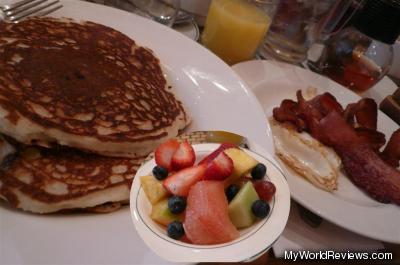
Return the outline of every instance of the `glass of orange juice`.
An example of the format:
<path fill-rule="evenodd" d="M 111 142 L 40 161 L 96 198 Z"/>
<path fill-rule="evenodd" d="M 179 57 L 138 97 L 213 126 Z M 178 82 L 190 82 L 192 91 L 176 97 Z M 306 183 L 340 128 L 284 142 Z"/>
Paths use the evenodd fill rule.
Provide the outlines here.
<path fill-rule="evenodd" d="M 239 62 L 251 59 L 254 57 L 258 47 L 268 31 L 271 20 L 275 10 L 277 0 L 212 0 L 208 13 L 203 33 L 201 39 L 202 44 L 216 54 L 228 64 L 232 65 Z"/>

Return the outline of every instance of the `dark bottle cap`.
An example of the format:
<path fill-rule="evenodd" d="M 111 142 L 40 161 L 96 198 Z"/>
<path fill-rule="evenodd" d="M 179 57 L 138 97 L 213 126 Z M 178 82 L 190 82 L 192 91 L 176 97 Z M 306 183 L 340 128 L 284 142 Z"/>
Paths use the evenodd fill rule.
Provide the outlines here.
<path fill-rule="evenodd" d="M 354 27 L 366 35 L 372 38 L 388 44 L 393 44 L 399 36 L 400 32 L 400 0 L 366 0 L 366 1 L 362 9 L 358 15 L 354 23 Z"/>

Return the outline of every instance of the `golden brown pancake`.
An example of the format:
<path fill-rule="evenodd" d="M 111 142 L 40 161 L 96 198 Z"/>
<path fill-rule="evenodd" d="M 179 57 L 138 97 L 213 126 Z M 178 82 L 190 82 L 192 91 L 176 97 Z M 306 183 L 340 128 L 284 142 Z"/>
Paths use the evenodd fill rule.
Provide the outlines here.
<path fill-rule="evenodd" d="M 4 156 L 0 168 L 0 197 L 13 207 L 36 213 L 48 213 L 76 209 L 86 209 L 97 212 L 108 212 L 119 208 L 121 204 L 129 199 L 129 193 L 132 181 L 136 171 L 143 159 L 139 158 L 134 159 L 109 157 L 86 153 L 70 148 L 56 148 L 50 149 L 46 148 L 18 145 L 15 149 L 3 139 L 0 139 L 0 149 Z"/>
<path fill-rule="evenodd" d="M 159 60 L 151 50 L 140 46 L 127 36 L 111 28 L 91 22 L 75 22 L 71 20 L 41 17 L 28 19 L 16 24 L 12 23 L 0 22 L 0 131 L 22 143 L 50 146 L 54 143 L 109 156 L 139 157 L 147 154 L 166 139 L 176 136 L 190 121 L 181 103 L 174 95 L 164 76 Z"/>

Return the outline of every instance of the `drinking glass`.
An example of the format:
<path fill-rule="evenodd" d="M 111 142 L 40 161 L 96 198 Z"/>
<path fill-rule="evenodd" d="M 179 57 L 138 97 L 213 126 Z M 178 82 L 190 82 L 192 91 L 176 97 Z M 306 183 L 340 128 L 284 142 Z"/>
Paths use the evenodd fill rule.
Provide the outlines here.
<path fill-rule="evenodd" d="M 180 6 L 180 0 L 126 0 L 135 6 L 138 10 L 140 15 L 143 15 L 152 19 L 160 23 L 170 27 L 172 26 L 175 20 L 179 10 Z"/>
<path fill-rule="evenodd" d="M 312 46 L 308 54 L 307 63 L 306 67 L 315 72 L 322 73 L 324 67 L 320 64 L 320 60 L 324 50 L 327 44 L 329 44 L 336 34 L 340 32 L 345 28 L 351 26 L 357 16 L 357 12 L 362 9 L 362 7 L 365 1 L 363 0 L 337 0 L 332 6 L 325 16 L 318 23 L 315 29 L 314 33 L 316 41 Z"/>
<path fill-rule="evenodd" d="M 259 45 L 264 38 L 271 22 L 276 5 L 276 0 L 213 0 L 210 5 L 203 33 L 201 39 L 202 44 L 213 52 L 230 65 L 253 58 Z"/>
<path fill-rule="evenodd" d="M 327 39 L 340 31 L 344 28 L 352 24 L 353 21 L 356 16 L 355 15 L 362 7 L 364 3 L 364 0 L 337 0 L 331 7 L 329 11 L 319 23 L 318 31 L 317 32 L 317 36 L 319 41 L 323 41 L 327 40 Z"/>
<path fill-rule="evenodd" d="M 277 10 L 263 45 L 259 51 L 259 56 L 266 58 L 273 58 L 291 63 L 300 63 L 306 59 L 308 50 L 315 38 L 314 30 L 317 25 L 317 21 L 321 19 L 327 12 L 335 0 L 280 0 Z"/>

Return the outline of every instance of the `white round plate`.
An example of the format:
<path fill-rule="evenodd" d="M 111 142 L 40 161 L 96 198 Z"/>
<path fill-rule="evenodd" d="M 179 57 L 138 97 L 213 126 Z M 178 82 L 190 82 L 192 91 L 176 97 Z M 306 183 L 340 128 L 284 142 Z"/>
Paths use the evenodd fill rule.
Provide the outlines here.
<path fill-rule="evenodd" d="M 273 200 L 270 203 L 271 211 L 268 217 L 255 223 L 252 227 L 240 230 L 240 237 L 234 241 L 223 244 L 213 245 L 194 245 L 171 239 L 167 236 L 165 227 L 159 225 L 150 218 L 151 209 L 151 205 L 141 187 L 140 177 L 151 174 L 152 169 L 156 166 L 154 159 L 147 162 L 137 172 L 132 185 L 130 199 L 131 216 L 136 229 L 139 234 L 151 250 L 167 260 L 174 262 L 235 262 L 251 260 L 267 250 L 278 238 L 282 232 L 287 222 L 290 206 L 290 197 L 288 185 L 280 169 L 263 156 L 243 148 L 243 150 L 260 162 L 266 165 L 268 170 L 266 179 L 270 180 L 276 187 L 276 193 Z M 197 158 L 197 162 L 206 156 L 219 147 L 219 144 L 199 144 L 193 145 Z"/>
<path fill-rule="evenodd" d="M 151 48 L 159 58 L 178 96 L 187 107 L 193 120 L 189 130 L 226 130 L 247 136 L 267 149 L 272 145 L 272 140 L 267 137 L 269 129 L 264 122 L 265 116 L 260 105 L 253 94 L 235 73 L 217 57 L 198 44 L 174 30 L 128 12 L 82 1 L 63 0 L 63 8 L 51 15 L 61 17 L 70 17 L 80 20 L 89 20 L 110 26 L 124 33 L 141 45 Z M 154 254 L 142 241 L 131 224 L 128 207 L 110 214 L 34 215 L 12 210 L 0 204 L 0 259 L 2 264 L 166 264 L 166 261 Z M 11 1 L 0 1 L 1 4 Z"/>
<path fill-rule="evenodd" d="M 400 243 L 400 207 L 392 204 L 382 204 L 372 199 L 358 188 L 344 175 L 340 174 L 338 181 L 338 190 L 332 193 L 327 192 L 317 188 L 292 171 L 281 163 L 288 181 L 292 197 L 298 202 L 315 213 L 337 225 L 362 235 L 386 242 Z M 259 100 L 265 112 L 268 117 L 272 115 L 272 108 L 280 105 L 281 101 L 286 98 L 295 99 L 295 92 L 300 89 L 305 89 L 309 86 L 317 88 L 317 93 L 331 92 L 344 107 L 349 103 L 358 101 L 360 97 L 354 93 L 329 79 L 304 69 L 292 65 L 271 61 L 250 61 L 235 65 L 233 68 L 251 88 Z M 399 126 L 390 119 L 383 113 L 379 111 L 378 118 L 378 129 L 384 133 L 387 139 Z M 273 147 L 266 151 L 274 152 Z"/>

